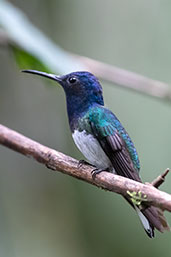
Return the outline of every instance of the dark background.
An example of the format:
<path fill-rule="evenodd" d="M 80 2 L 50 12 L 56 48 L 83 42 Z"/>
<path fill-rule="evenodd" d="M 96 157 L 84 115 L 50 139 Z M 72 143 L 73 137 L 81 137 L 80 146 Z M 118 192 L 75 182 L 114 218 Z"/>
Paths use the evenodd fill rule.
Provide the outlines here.
<path fill-rule="evenodd" d="M 115 194 L 104 191 L 70 177 L 49 170 L 36 162 L 1 146 L 0 148 L 0 256 L 9 257 L 72 257 L 111 256 L 115 257 L 144 256 L 166 257 L 170 256 L 170 233 L 161 234 L 156 231 L 156 238 L 151 240 L 146 235 L 135 213 L 121 197 Z M 16 0 L 11 2 L 22 10 L 28 16 L 31 21 L 56 43 L 68 51 L 83 55 L 118 66 L 167 83 L 171 83 L 171 15 L 171 1 L 131 1 L 65 0 L 28 0 L 30 1 Z M 10 51 L 0 47 L 0 122 L 5 125 L 41 143 L 79 159 L 83 158 L 72 141 L 67 119 L 64 94 L 61 88 L 37 77 L 21 74 Z M 141 160 L 141 174 L 143 181 L 150 181 L 171 165 L 171 104 L 119 88 L 103 82 L 104 97 L 106 105 L 118 116 L 134 141 Z M 168 176 L 167 180 L 161 189 L 170 193 L 171 176 Z M 167 219 L 171 222 L 171 216 L 166 212 Z"/>

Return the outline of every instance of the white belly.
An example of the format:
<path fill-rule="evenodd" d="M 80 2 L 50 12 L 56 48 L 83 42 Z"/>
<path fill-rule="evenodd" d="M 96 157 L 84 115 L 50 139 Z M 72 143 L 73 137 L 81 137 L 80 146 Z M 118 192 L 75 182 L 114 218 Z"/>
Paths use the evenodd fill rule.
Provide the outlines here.
<path fill-rule="evenodd" d="M 96 138 L 91 135 L 86 133 L 86 131 L 79 132 L 78 130 L 75 130 L 72 136 L 75 143 L 78 148 L 90 163 L 100 169 L 105 169 L 113 167 L 109 159 L 101 147 L 99 143 Z M 111 170 L 113 170 L 112 168 Z"/>

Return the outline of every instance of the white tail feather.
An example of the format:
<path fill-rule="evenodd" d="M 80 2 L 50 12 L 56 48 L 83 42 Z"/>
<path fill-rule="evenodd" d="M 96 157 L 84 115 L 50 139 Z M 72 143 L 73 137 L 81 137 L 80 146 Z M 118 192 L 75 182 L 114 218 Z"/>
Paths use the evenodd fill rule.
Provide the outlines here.
<path fill-rule="evenodd" d="M 144 228 L 148 235 L 151 235 L 149 236 L 153 237 L 153 229 L 152 229 L 148 220 L 140 210 L 135 206 L 135 209 L 137 213 Z"/>

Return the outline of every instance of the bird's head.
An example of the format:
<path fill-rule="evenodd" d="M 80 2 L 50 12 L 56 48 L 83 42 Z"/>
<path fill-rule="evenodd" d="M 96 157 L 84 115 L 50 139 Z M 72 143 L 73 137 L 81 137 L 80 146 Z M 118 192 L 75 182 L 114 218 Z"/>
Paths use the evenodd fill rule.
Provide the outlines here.
<path fill-rule="evenodd" d="M 23 72 L 30 73 L 46 77 L 55 81 L 59 83 L 63 88 L 65 92 L 67 101 L 67 108 L 69 116 L 72 116 L 72 113 L 82 113 L 86 111 L 90 107 L 96 104 L 99 105 L 104 105 L 102 92 L 102 88 L 98 80 L 94 75 L 90 73 L 85 71 L 73 72 L 69 74 L 61 76 L 56 75 L 34 70 L 23 70 Z"/>
<path fill-rule="evenodd" d="M 44 72 L 33 70 L 23 70 L 23 72 L 30 73 L 46 77 L 55 81 L 59 83 L 63 88 L 65 92 L 67 99 L 70 98 L 79 98 L 81 105 L 81 100 L 83 99 L 89 101 L 92 105 L 92 103 L 96 103 L 102 105 L 103 105 L 102 87 L 101 86 L 98 80 L 92 73 L 84 71 L 74 72 L 71 73 L 66 75 L 60 76 L 55 75 L 53 74 L 49 74 Z"/>

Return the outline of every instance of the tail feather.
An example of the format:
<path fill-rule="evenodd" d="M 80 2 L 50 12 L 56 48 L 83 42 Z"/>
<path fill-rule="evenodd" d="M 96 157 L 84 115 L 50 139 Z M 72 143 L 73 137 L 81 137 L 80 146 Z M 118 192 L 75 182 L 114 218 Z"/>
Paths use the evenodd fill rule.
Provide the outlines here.
<path fill-rule="evenodd" d="M 142 212 L 149 221 L 155 228 L 161 232 L 164 232 L 165 230 L 169 231 L 170 229 L 170 228 L 166 220 L 166 218 L 165 218 L 162 210 L 158 208 L 154 207 L 149 207 L 149 208 L 142 210 Z"/>
<path fill-rule="evenodd" d="M 144 215 L 138 208 L 138 207 L 135 206 L 135 210 L 136 210 L 141 222 L 143 226 L 145 231 L 150 238 L 153 238 L 154 236 L 154 227 Z"/>
<path fill-rule="evenodd" d="M 136 210 L 144 228 L 149 237 L 154 237 L 154 230 L 155 228 L 161 232 L 164 232 L 165 230 L 169 231 L 170 229 L 170 228 L 165 218 L 162 210 L 158 208 L 154 207 L 150 207 L 143 210 L 139 210 L 138 207 L 135 207 Z"/>
<path fill-rule="evenodd" d="M 159 208 L 157 208 L 158 215 L 163 228 L 163 232 L 166 231 L 170 231 L 170 227 L 168 223 L 167 222 L 166 218 L 164 216 L 164 211 Z"/>

